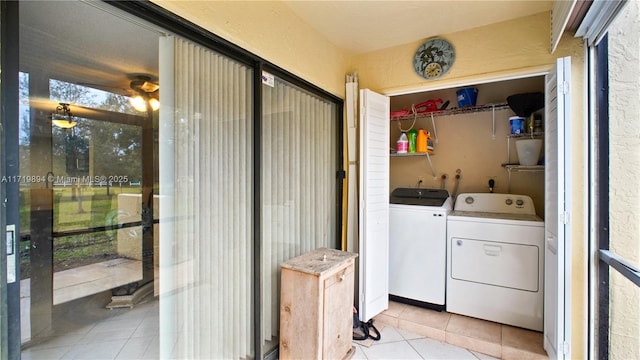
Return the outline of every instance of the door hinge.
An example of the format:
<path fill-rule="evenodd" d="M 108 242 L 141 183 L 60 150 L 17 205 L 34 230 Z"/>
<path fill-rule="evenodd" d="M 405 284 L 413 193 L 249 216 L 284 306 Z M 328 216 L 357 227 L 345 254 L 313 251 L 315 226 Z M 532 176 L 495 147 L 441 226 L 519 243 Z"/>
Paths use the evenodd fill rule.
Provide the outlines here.
<path fill-rule="evenodd" d="M 567 94 L 569 93 L 569 83 L 567 81 L 563 81 L 562 84 L 562 93 L 566 95 Z"/>
<path fill-rule="evenodd" d="M 568 342 L 564 341 L 562 344 L 562 350 L 564 355 L 570 354 L 569 353 L 569 346 Z"/>
<path fill-rule="evenodd" d="M 566 211 L 561 214 L 560 219 L 561 223 L 565 224 L 565 225 L 569 224 L 570 220 L 570 213 Z"/>

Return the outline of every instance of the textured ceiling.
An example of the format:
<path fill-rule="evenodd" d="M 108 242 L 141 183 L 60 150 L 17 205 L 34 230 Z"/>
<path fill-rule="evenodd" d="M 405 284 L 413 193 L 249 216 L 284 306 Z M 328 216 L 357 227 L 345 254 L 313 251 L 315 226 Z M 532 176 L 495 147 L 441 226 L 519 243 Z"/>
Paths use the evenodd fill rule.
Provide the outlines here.
<path fill-rule="evenodd" d="M 339 47 L 353 53 L 358 54 L 408 43 L 434 36 L 470 29 L 498 22 L 506 21 L 550 10 L 552 6 L 552 1 L 525 0 L 509 0 L 487 1 L 483 0 L 467 1 L 436 1 L 432 0 L 414 1 L 369 1 L 365 0 L 339 1 L 312 1 L 286 0 L 282 1 L 305 21 Z"/>
<path fill-rule="evenodd" d="M 157 78 L 158 70 L 158 37 L 161 32 L 139 22 L 134 21 L 132 17 L 106 4 L 97 2 L 45 1 L 20 1 L 20 71 L 33 74 L 45 74 L 55 79 L 123 94 L 130 94 L 129 81 L 138 74 L 146 74 Z"/>

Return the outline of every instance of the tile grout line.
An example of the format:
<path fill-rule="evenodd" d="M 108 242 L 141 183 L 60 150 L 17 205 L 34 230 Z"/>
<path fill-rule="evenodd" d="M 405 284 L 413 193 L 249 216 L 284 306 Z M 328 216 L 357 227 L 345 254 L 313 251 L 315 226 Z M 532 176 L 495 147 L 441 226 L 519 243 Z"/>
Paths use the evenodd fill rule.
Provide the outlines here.
<path fill-rule="evenodd" d="M 147 314 L 145 313 L 142 317 L 142 319 L 131 333 L 131 334 L 126 340 L 123 345 L 113 359 L 118 359 L 119 356 L 123 351 L 131 340 L 133 336 L 140 327 L 144 320 Z M 148 343 L 146 348 L 145 346 L 145 350 L 143 353 L 143 357 L 146 350 L 146 349 L 149 345 Z"/>
<path fill-rule="evenodd" d="M 419 355 L 421 359 L 425 359 L 424 358 L 420 352 L 407 340 L 405 340 L 410 347 Z M 425 337 L 424 337 L 422 338 L 427 338 Z"/>

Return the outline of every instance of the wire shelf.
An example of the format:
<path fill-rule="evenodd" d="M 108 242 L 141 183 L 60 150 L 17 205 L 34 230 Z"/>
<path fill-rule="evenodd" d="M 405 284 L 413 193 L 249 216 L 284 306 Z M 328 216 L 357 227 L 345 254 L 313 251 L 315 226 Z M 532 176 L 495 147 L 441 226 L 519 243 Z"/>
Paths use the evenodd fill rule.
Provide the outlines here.
<path fill-rule="evenodd" d="M 459 108 L 455 108 L 422 113 L 416 114 L 412 114 L 395 117 L 390 119 L 391 121 L 414 120 L 414 118 L 420 119 L 421 118 L 429 118 L 431 117 L 463 114 L 467 114 L 480 112 L 495 111 L 501 110 L 510 109 L 509 105 L 506 103 L 500 103 L 496 104 L 489 104 Z"/>
<path fill-rule="evenodd" d="M 420 152 L 406 153 L 402 153 L 390 152 L 390 156 L 393 157 L 403 157 L 422 156 L 433 156 L 434 154 L 433 152 L 429 153 L 430 152 Z"/>

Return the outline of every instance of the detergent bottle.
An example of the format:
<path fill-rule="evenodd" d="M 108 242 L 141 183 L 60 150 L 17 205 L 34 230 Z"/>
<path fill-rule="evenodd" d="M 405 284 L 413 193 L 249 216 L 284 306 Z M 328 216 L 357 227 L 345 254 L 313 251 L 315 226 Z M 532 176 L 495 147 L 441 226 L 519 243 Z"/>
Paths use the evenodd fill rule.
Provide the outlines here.
<path fill-rule="evenodd" d="M 415 153 L 416 151 L 416 147 L 418 131 L 414 129 L 410 129 L 407 134 L 408 140 L 408 152 L 411 153 Z"/>
<path fill-rule="evenodd" d="M 402 132 L 402 133 L 397 142 L 397 146 L 396 151 L 399 154 L 407 153 L 408 149 L 408 140 L 407 136 L 405 132 Z"/>
<path fill-rule="evenodd" d="M 431 154 L 433 153 L 434 147 L 434 136 L 430 133 L 432 132 L 427 132 L 427 152 Z"/>
<path fill-rule="evenodd" d="M 419 129 L 418 131 L 417 138 L 416 151 L 420 153 L 426 153 L 427 151 L 427 132 L 423 129 Z"/>

